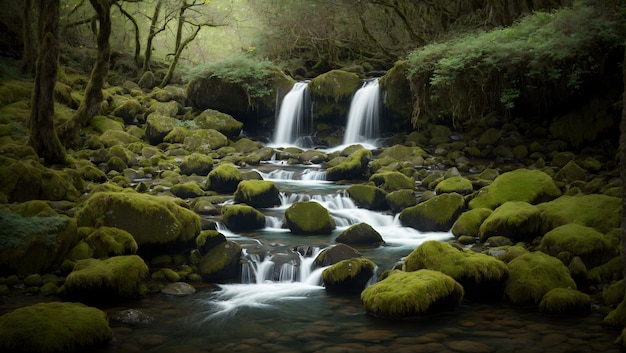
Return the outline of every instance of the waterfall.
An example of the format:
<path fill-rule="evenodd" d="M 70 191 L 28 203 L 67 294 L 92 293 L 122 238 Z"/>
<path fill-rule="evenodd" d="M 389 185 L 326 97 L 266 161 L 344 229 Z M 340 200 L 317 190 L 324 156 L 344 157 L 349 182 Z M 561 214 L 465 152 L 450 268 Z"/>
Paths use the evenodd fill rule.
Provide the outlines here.
<path fill-rule="evenodd" d="M 311 125 L 310 102 L 308 87 L 308 81 L 297 82 L 284 98 L 280 107 L 273 138 L 273 144 L 282 146 L 295 144 L 299 137 L 310 134 Z"/>
<path fill-rule="evenodd" d="M 365 82 L 361 88 L 355 93 L 350 106 L 346 128 L 343 141 L 343 145 L 365 142 L 377 138 L 379 133 L 380 97 L 379 83 L 377 78 Z"/>
<path fill-rule="evenodd" d="M 241 282 L 244 284 L 259 284 L 275 282 L 286 283 L 299 282 L 317 286 L 321 285 L 321 271 L 314 270 L 313 262 L 322 249 L 318 248 L 314 248 L 310 254 L 304 255 L 297 251 L 292 252 L 295 259 L 290 256 L 284 256 L 269 255 L 261 256 L 255 253 L 248 253 L 245 249 L 242 258 L 242 278 Z"/>

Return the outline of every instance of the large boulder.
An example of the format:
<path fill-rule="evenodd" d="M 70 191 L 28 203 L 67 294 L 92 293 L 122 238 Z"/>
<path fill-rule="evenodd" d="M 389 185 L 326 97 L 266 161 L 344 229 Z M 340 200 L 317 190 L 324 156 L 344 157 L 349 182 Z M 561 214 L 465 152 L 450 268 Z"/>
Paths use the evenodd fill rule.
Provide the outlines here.
<path fill-rule="evenodd" d="M 233 193 L 242 179 L 239 169 L 231 163 L 221 163 L 209 173 L 206 180 L 206 187 L 219 193 Z"/>
<path fill-rule="evenodd" d="M 0 352 L 30 352 L 67 353 L 89 351 L 97 346 L 107 344 L 113 337 L 112 332 L 109 326 L 106 313 L 96 308 L 86 306 L 80 303 L 50 302 L 46 303 L 39 303 L 14 310 L 0 317 Z"/>
<path fill-rule="evenodd" d="M 182 174 L 189 175 L 195 174 L 201 176 L 205 176 L 212 170 L 214 162 L 210 156 L 203 154 L 194 152 L 184 158 L 179 166 Z"/>
<path fill-rule="evenodd" d="M 362 256 L 360 252 L 353 248 L 345 244 L 339 244 L 328 247 L 320 252 L 314 260 L 314 265 L 320 267 L 332 265 L 344 260 L 355 258 L 359 258 Z"/>
<path fill-rule="evenodd" d="M 401 172 L 393 171 L 380 171 L 370 176 L 369 181 L 373 182 L 376 186 L 387 192 L 390 192 L 403 189 L 407 189 L 411 190 L 415 189 L 415 179 L 407 176 Z"/>
<path fill-rule="evenodd" d="M 550 314 L 576 314 L 581 315 L 588 314 L 591 309 L 591 300 L 590 296 L 575 289 L 569 288 L 554 288 L 545 294 L 539 304 L 539 308 L 540 312 Z"/>
<path fill-rule="evenodd" d="M 543 220 L 541 230 L 545 233 L 559 226 L 569 223 L 574 223 L 594 228 L 602 233 L 607 233 L 615 228 L 619 228 L 622 209 L 621 198 L 598 194 L 582 195 L 580 194 L 575 196 L 564 195 L 552 201 L 537 205 Z"/>
<path fill-rule="evenodd" d="M 196 244 L 197 248 L 202 255 L 206 254 L 213 248 L 218 245 L 227 241 L 226 237 L 221 233 L 216 230 L 206 230 L 202 232 L 196 238 Z"/>
<path fill-rule="evenodd" d="M 68 174 L 64 172 L 46 168 L 35 160 L 14 160 L 7 157 L 0 166 L 0 194 L 6 195 L 8 203 L 29 201 L 34 199 L 55 201 L 64 200 L 74 201 L 80 196 L 80 192 L 77 190 Z"/>
<path fill-rule="evenodd" d="M 356 179 L 360 179 L 367 170 L 367 166 L 372 155 L 370 151 L 364 148 L 359 148 L 339 163 L 331 167 L 326 170 L 326 176 L 327 180 L 332 181 Z"/>
<path fill-rule="evenodd" d="M 348 187 L 346 191 L 352 200 L 353 199 L 357 205 L 359 207 L 371 210 L 384 210 L 389 208 L 385 198 L 387 194 L 384 190 L 372 185 L 366 185 L 359 184 Z"/>
<path fill-rule="evenodd" d="M 408 207 L 416 206 L 417 200 L 414 190 L 406 189 L 402 189 L 390 192 L 385 196 L 385 199 L 392 211 L 397 213 Z"/>
<path fill-rule="evenodd" d="M 241 267 L 240 260 L 242 252 L 242 248 L 238 243 L 228 240 L 218 244 L 209 250 L 200 260 L 198 264 L 198 272 L 206 282 L 229 282 L 239 279 Z"/>
<path fill-rule="evenodd" d="M 280 192 L 274 182 L 262 180 L 244 180 L 239 183 L 234 194 L 234 202 L 239 203 L 244 203 L 256 208 L 266 208 L 281 205 Z"/>
<path fill-rule="evenodd" d="M 330 234 L 335 227 L 334 219 L 331 217 L 327 209 L 319 203 L 314 201 L 301 201 L 293 203 L 289 208 L 287 208 L 284 215 L 287 226 L 293 234 L 308 235 Z"/>
<path fill-rule="evenodd" d="M 231 139 L 237 137 L 241 132 L 243 124 L 232 117 L 232 116 L 213 109 L 206 109 L 195 118 L 194 121 L 197 126 L 202 129 L 213 129 L 218 131 Z"/>
<path fill-rule="evenodd" d="M 132 235 L 140 249 L 144 245 L 162 245 L 180 242 L 187 242 L 193 240 L 200 231 L 201 226 L 199 216 L 193 212 L 176 204 L 175 202 L 168 198 L 130 192 L 98 192 L 90 197 L 76 215 L 78 226 L 96 227 L 105 226 L 120 228 L 128 232 Z"/>
<path fill-rule="evenodd" d="M 337 243 L 341 243 L 349 245 L 360 245 L 377 246 L 385 243 L 381 235 L 373 228 L 367 223 L 362 222 L 357 224 L 356 224 L 349 227 L 345 230 L 341 232 L 335 240 Z"/>
<path fill-rule="evenodd" d="M 149 114 L 146 121 L 145 138 L 151 145 L 156 145 L 164 141 L 165 136 L 169 134 L 176 127 L 180 125 L 180 120 L 154 112 Z"/>
<path fill-rule="evenodd" d="M 619 248 L 619 242 L 617 238 L 612 237 L 602 234 L 593 228 L 573 223 L 570 223 L 556 228 L 545 234 L 542 238 L 539 248 L 539 250 L 555 257 L 562 252 L 567 252 L 573 256 L 577 256 L 581 258 L 587 268 L 592 268 L 603 264 L 614 258 L 618 254 Z"/>
<path fill-rule="evenodd" d="M 423 231 L 448 231 L 465 208 L 465 200 L 460 194 L 454 193 L 445 193 L 447 194 L 438 195 L 428 200 L 411 207 L 405 208 L 399 215 L 400 222 L 404 225 Z"/>
<path fill-rule="evenodd" d="M 184 138 L 183 143 L 184 147 L 190 151 L 201 153 L 209 153 L 212 151 L 228 145 L 228 138 L 224 134 L 214 129 L 197 129 L 195 130 L 191 130 Z"/>
<path fill-rule="evenodd" d="M 451 277 L 441 272 L 424 269 L 412 272 L 406 272 L 398 270 L 394 270 L 383 280 L 363 290 L 360 297 L 367 312 L 377 316 L 390 317 L 405 317 L 426 314 L 448 309 L 453 309 L 461 304 L 464 294 L 463 287 Z"/>
<path fill-rule="evenodd" d="M 459 194 L 464 195 L 470 194 L 473 190 L 473 186 L 470 180 L 461 176 L 453 176 L 443 180 L 437 184 L 434 191 L 438 194 L 454 192 Z"/>
<path fill-rule="evenodd" d="M 457 237 L 459 237 L 463 235 L 467 235 L 477 237 L 479 234 L 479 229 L 484 220 L 493 212 L 491 209 L 483 208 L 478 208 L 470 210 L 463 212 L 454 223 L 451 230 L 453 234 Z"/>
<path fill-rule="evenodd" d="M 265 218 L 264 214 L 249 205 L 241 204 L 237 204 L 235 205 L 229 205 L 222 208 L 223 221 L 228 228 L 233 231 L 247 231 L 261 229 L 265 227 Z"/>
<path fill-rule="evenodd" d="M 359 88 L 363 84 L 357 74 L 341 70 L 331 70 L 314 78 L 308 85 L 311 94 L 311 98 L 315 101 L 316 108 L 313 112 L 313 119 L 318 120 L 333 120 L 340 116 L 347 116 L 352 96 Z"/>
<path fill-rule="evenodd" d="M 376 266 L 372 261 L 364 258 L 354 258 L 341 261 L 329 267 L 322 272 L 322 281 L 327 291 L 340 293 L 360 293 L 371 279 L 374 274 Z"/>
<path fill-rule="evenodd" d="M 515 242 L 522 241 L 529 241 L 536 237 L 541 235 L 540 229 L 542 222 L 541 213 L 537 207 L 526 202 L 520 201 L 509 201 L 496 208 L 483 222 L 479 228 L 479 235 L 482 242 L 486 241 L 489 237 L 503 235 Z"/>
<path fill-rule="evenodd" d="M 138 100 L 134 99 L 128 99 L 122 104 L 114 109 L 112 113 L 115 116 L 123 119 L 125 124 L 132 124 L 136 123 L 140 120 L 142 115 L 145 111 L 144 107 L 140 104 Z"/>

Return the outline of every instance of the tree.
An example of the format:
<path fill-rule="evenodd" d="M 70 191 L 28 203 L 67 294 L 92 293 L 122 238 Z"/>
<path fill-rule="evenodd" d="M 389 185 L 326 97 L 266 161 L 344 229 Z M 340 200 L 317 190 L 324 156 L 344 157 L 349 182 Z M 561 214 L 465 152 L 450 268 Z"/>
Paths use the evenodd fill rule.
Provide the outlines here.
<path fill-rule="evenodd" d="M 31 103 L 31 108 L 29 124 L 30 132 L 29 143 L 41 158 L 48 164 L 63 164 L 66 160 L 66 153 L 58 138 L 54 125 L 54 92 L 58 68 L 59 44 L 58 32 L 59 28 L 59 0 L 38 0 L 38 20 L 37 31 L 39 43 L 38 58 L 36 62 L 36 71 L 34 87 Z"/>
<path fill-rule="evenodd" d="M 36 50 L 36 43 L 34 39 L 33 28 L 33 18 L 32 20 L 33 7 L 32 0 L 24 0 L 22 14 L 23 48 L 21 68 L 21 72 L 30 74 L 35 70 Z"/>
<path fill-rule="evenodd" d="M 144 55 L 143 66 L 142 68 L 144 72 L 150 71 L 150 63 L 152 52 L 152 44 L 154 37 L 165 29 L 167 21 L 163 20 L 164 26 L 157 28 L 158 19 L 162 8 L 163 0 L 157 0 L 152 17 L 148 35 L 146 41 L 145 51 Z"/>

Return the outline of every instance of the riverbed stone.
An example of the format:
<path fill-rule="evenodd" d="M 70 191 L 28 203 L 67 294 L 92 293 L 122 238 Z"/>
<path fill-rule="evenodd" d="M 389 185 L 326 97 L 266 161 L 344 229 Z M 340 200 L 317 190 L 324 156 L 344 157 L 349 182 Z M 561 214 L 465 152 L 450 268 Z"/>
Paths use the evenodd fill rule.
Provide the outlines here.
<path fill-rule="evenodd" d="M 453 309 L 460 305 L 464 295 L 463 287 L 451 277 L 438 271 L 424 269 L 412 272 L 406 272 L 394 269 L 384 280 L 378 282 L 362 291 L 361 298 L 364 307 L 367 312 L 376 316 L 391 317 L 403 317 L 419 315 Z"/>
<path fill-rule="evenodd" d="M 267 208 L 280 205 L 281 204 L 280 195 L 280 191 L 273 181 L 259 180 L 242 180 L 237 186 L 237 188 L 234 193 L 234 202 L 239 203 L 243 203 L 256 208 Z"/>
<path fill-rule="evenodd" d="M 212 109 L 206 109 L 199 114 L 194 120 L 196 126 L 202 129 L 214 129 L 225 135 L 227 137 L 232 139 L 238 136 L 242 130 L 243 124 L 228 114 Z"/>
<path fill-rule="evenodd" d="M 236 280 L 240 274 L 240 261 L 242 250 L 242 246 L 233 241 L 228 240 L 223 242 L 214 247 L 207 253 L 203 255 L 198 264 L 198 272 L 206 282 L 230 282 Z"/>
<path fill-rule="evenodd" d="M 136 253 L 138 249 L 137 243 L 131 234 L 124 230 L 114 227 L 103 226 L 98 228 L 82 227 L 78 230 L 82 234 L 86 234 L 84 241 L 93 251 L 93 257 L 98 258 L 121 255 L 131 255 Z"/>
<path fill-rule="evenodd" d="M 225 205 L 222 209 L 222 215 L 223 221 L 228 228 L 233 231 L 249 231 L 265 228 L 265 215 L 251 206 L 244 204 L 236 204 L 234 205 Z"/>
<path fill-rule="evenodd" d="M 482 223 L 479 228 L 479 235 L 482 242 L 493 236 L 502 235 L 508 237 L 514 242 L 531 240 L 536 237 L 541 235 L 541 225 L 543 220 L 539 209 L 535 206 L 523 201 L 509 201 L 496 208 Z"/>
<path fill-rule="evenodd" d="M 332 265 L 346 259 L 358 258 L 362 257 L 361 253 L 355 249 L 345 244 L 339 243 L 339 244 L 329 247 L 321 251 L 314 260 L 314 265 L 320 267 Z"/>
<path fill-rule="evenodd" d="M 199 251 L 203 255 L 207 253 L 214 247 L 224 242 L 226 242 L 226 238 L 223 234 L 216 230 L 204 230 L 196 238 L 196 246 Z"/>
<path fill-rule="evenodd" d="M 356 224 L 349 227 L 337 236 L 338 237 L 334 240 L 339 243 L 343 243 L 349 245 L 364 245 L 377 246 L 385 243 L 381 235 L 373 228 L 368 224 L 364 222 L 360 223 Z"/>
<path fill-rule="evenodd" d="M 193 294 L 197 291 L 193 286 L 187 283 L 183 282 L 176 282 L 172 283 L 168 283 L 165 287 L 161 289 L 161 293 L 169 295 L 181 297 L 184 296 L 188 296 Z"/>
<path fill-rule="evenodd" d="M 212 170 L 214 163 L 213 159 L 209 156 L 201 153 L 194 152 L 184 158 L 179 166 L 182 174 L 188 175 L 192 175 L 205 176 Z"/>
<path fill-rule="evenodd" d="M 338 293 L 360 293 L 365 287 L 374 274 L 376 266 L 372 261 L 365 258 L 355 258 L 339 261 L 322 272 L 322 281 L 327 291 Z"/>
<path fill-rule="evenodd" d="M 399 215 L 400 222 L 405 226 L 411 227 L 421 231 L 448 231 L 465 208 L 465 201 L 462 195 L 455 193 L 445 193 L 447 194 L 437 195 L 426 201 L 419 203 L 415 206 L 405 208 Z"/>
<path fill-rule="evenodd" d="M 241 181 L 241 174 L 238 168 L 231 163 L 221 163 L 209 173 L 206 180 L 206 187 L 219 193 L 232 193 L 236 191 L 238 185 Z"/>
<path fill-rule="evenodd" d="M 579 194 L 574 196 L 564 195 L 551 201 L 537 205 L 543 219 L 542 228 L 542 232 L 545 233 L 559 226 L 569 223 L 575 223 L 589 227 L 592 227 L 602 233 L 606 233 L 620 226 L 621 204 L 621 198 L 599 194 L 593 194 L 587 195 Z"/>
<path fill-rule="evenodd" d="M 451 230 L 454 235 L 458 237 L 465 235 L 474 236 L 478 236 L 480 227 L 484 221 L 493 211 L 487 208 L 478 208 L 469 210 L 462 213 L 454 223 Z"/>
<path fill-rule="evenodd" d="M 415 179 L 407 176 L 400 172 L 394 171 L 380 171 L 370 176 L 369 181 L 374 183 L 377 187 L 381 188 L 384 192 L 390 192 L 403 189 L 407 189 L 411 190 L 415 189 Z"/>
<path fill-rule="evenodd" d="M 402 189 L 400 190 L 393 191 L 386 194 L 385 199 L 392 211 L 396 213 L 400 212 L 404 209 L 413 206 L 417 205 L 417 199 L 414 191 L 409 189 Z"/>
<path fill-rule="evenodd" d="M 546 234 L 542 237 L 539 250 L 556 257 L 559 253 L 568 252 L 573 256 L 577 256 L 581 258 L 587 268 L 592 268 L 598 266 L 607 262 L 617 255 L 619 247 L 619 243 L 618 239 L 604 235 L 593 228 L 573 223 L 557 227 Z"/>
<path fill-rule="evenodd" d="M 470 180 L 461 176 L 453 176 L 443 180 L 437 184 L 434 191 L 438 194 L 454 192 L 462 195 L 466 195 L 473 192 L 473 186 Z"/>
<path fill-rule="evenodd" d="M 541 313 L 556 314 L 574 314 L 581 315 L 588 314 L 591 309 L 591 300 L 590 296 L 575 289 L 569 288 L 554 288 L 545 294 L 539 304 L 539 309 Z"/>
<path fill-rule="evenodd" d="M 191 131 L 184 139 L 183 142 L 184 147 L 188 150 L 200 153 L 211 153 L 212 151 L 228 145 L 228 139 L 225 135 L 214 129 L 196 129 Z"/>
<path fill-rule="evenodd" d="M 352 200 L 353 199 L 357 205 L 359 207 L 371 210 L 384 210 L 389 208 L 385 198 L 387 194 L 384 190 L 372 185 L 366 185 L 358 184 L 356 185 L 352 185 L 345 190 Z"/>
<path fill-rule="evenodd" d="M 318 234 L 330 234 L 335 227 L 334 219 L 331 217 L 327 209 L 319 203 L 314 201 L 299 201 L 294 203 L 286 209 L 284 216 L 286 225 L 293 234 L 305 235 Z"/>
<path fill-rule="evenodd" d="M 367 166 L 372 155 L 371 151 L 362 147 L 360 147 L 341 162 L 331 167 L 326 170 L 326 176 L 327 180 L 332 181 L 360 179 L 367 170 Z"/>
<path fill-rule="evenodd" d="M 183 199 L 194 198 L 200 197 L 204 195 L 204 191 L 197 182 L 193 181 L 187 182 L 173 185 L 170 189 L 170 192 L 175 196 Z"/>
<path fill-rule="evenodd" d="M 148 325 L 154 323 L 154 317 L 151 316 L 137 309 L 126 309 L 124 310 L 118 311 L 110 314 L 108 317 L 109 320 L 115 323 L 120 323 L 126 325 Z"/>
<path fill-rule="evenodd" d="M 166 135 L 167 135 L 176 127 L 180 124 L 179 120 L 174 118 L 154 112 L 149 114 L 146 121 L 145 137 L 148 142 L 153 145 L 157 145 L 163 141 Z"/>

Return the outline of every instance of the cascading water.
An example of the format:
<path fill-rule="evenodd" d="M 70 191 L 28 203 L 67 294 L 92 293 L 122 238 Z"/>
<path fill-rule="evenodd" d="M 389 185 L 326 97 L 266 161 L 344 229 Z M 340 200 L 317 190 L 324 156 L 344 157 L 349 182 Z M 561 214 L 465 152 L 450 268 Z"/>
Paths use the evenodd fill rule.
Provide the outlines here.
<path fill-rule="evenodd" d="M 365 82 L 361 88 L 355 93 L 350 106 L 346 129 L 344 134 L 343 145 L 366 142 L 377 138 L 379 133 L 380 98 L 379 79 L 377 78 Z"/>
<path fill-rule="evenodd" d="M 298 139 L 310 134 L 311 125 L 310 102 L 308 87 L 308 81 L 297 82 L 287 94 L 282 101 L 275 128 L 272 144 L 278 146 L 293 145 L 297 143 Z"/>

